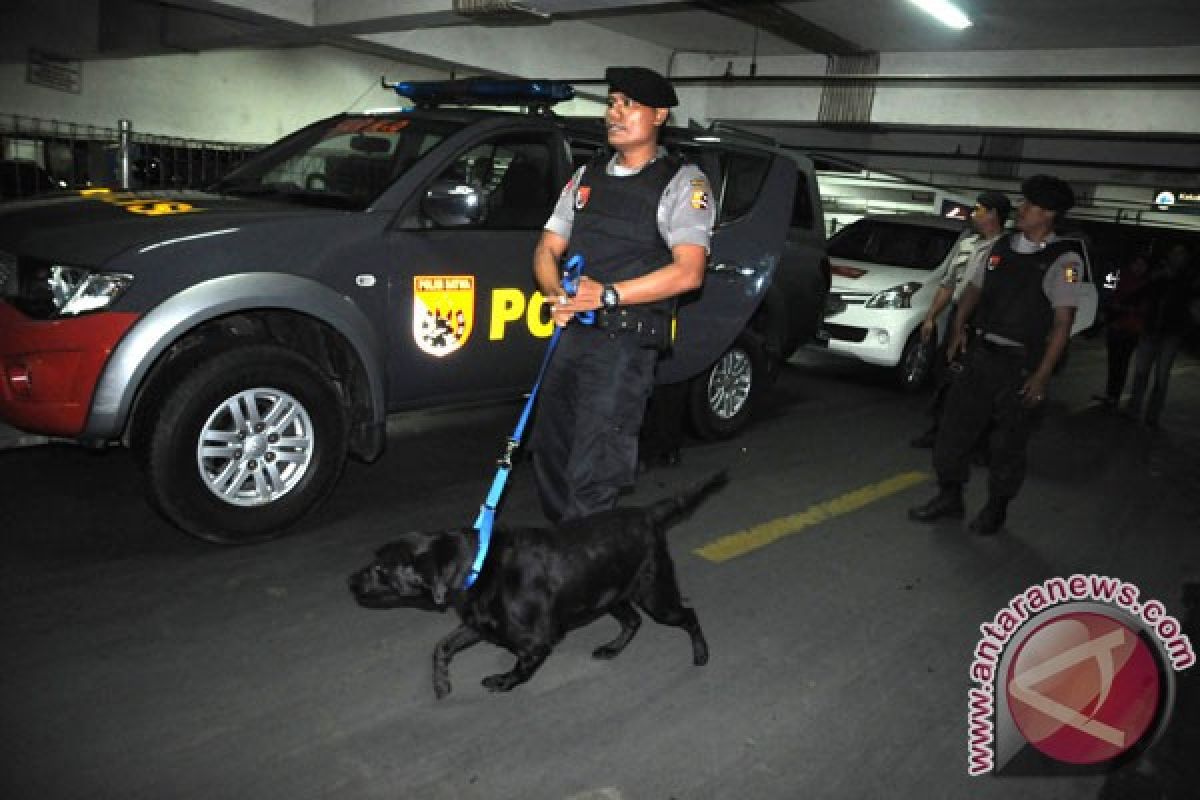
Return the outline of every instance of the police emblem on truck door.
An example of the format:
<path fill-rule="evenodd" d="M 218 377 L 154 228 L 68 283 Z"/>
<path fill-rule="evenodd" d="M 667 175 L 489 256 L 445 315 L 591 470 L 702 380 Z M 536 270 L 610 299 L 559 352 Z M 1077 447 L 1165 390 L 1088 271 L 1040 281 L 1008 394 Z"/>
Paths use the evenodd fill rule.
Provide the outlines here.
<path fill-rule="evenodd" d="M 463 348 L 473 328 L 474 314 L 474 292 L 475 280 L 473 276 L 414 276 L 413 307 L 413 334 L 417 345 L 424 352 L 436 357 L 443 357 Z"/>

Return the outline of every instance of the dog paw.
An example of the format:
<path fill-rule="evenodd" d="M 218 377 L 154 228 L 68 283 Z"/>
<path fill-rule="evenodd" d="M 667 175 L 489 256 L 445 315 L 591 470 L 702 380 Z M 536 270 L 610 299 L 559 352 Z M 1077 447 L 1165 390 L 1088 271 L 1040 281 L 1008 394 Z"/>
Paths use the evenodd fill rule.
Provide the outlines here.
<path fill-rule="evenodd" d="M 439 700 L 443 699 L 451 693 L 452 687 L 450 681 L 447 679 L 434 679 L 434 689 L 436 698 Z"/>
<path fill-rule="evenodd" d="M 699 646 L 694 647 L 693 658 L 693 662 L 695 666 L 703 666 L 707 664 L 709 659 L 709 654 L 707 646 Z"/>
<path fill-rule="evenodd" d="M 517 680 L 508 674 L 497 674 L 486 677 L 482 680 L 482 685 L 491 692 L 506 692 L 510 690 L 517 684 Z"/>
<path fill-rule="evenodd" d="M 593 652 L 593 658 L 603 660 L 609 660 L 613 659 L 621 652 L 620 649 L 609 645 L 597 647 Z"/>

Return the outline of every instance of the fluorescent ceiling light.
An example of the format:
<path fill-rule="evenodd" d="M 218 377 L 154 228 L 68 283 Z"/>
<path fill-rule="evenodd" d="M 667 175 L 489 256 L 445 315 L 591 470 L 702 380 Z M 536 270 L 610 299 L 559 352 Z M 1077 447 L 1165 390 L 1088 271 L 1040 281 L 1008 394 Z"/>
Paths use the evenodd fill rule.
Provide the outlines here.
<path fill-rule="evenodd" d="M 972 23 L 966 14 L 948 0 L 909 0 L 915 5 L 931 15 L 947 26 L 959 30 L 969 27 Z"/>

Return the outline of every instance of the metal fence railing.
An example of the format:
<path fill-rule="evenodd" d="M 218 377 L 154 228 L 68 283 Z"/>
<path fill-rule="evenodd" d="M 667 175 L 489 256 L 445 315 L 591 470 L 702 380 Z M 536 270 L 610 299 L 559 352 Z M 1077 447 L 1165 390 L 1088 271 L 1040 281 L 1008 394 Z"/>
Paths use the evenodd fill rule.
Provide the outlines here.
<path fill-rule="evenodd" d="M 27 196 L 59 188 L 106 187 L 136 189 L 178 189 L 207 187 L 263 145 L 200 140 L 138 132 L 125 124 L 110 128 L 0 113 L 0 196 L 4 199 Z"/>

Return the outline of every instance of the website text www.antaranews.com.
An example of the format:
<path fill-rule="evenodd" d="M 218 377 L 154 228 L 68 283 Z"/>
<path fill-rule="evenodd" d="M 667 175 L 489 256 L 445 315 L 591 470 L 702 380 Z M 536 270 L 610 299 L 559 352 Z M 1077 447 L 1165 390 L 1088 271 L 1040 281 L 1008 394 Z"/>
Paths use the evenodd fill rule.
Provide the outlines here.
<path fill-rule="evenodd" d="M 971 681 L 976 684 L 969 690 L 968 711 L 968 732 L 969 740 L 968 771 L 972 776 L 991 772 L 994 764 L 992 745 L 994 741 L 995 679 L 999 663 L 1012 636 L 1026 621 L 1048 608 L 1066 603 L 1091 601 L 1112 605 L 1130 614 L 1160 641 L 1173 669 L 1177 672 L 1192 666 L 1196 659 L 1190 640 L 1183 632 L 1180 621 L 1168 614 L 1164 605 L 1155 599 L 1141 601 L 1139 587 L 1120 579 L 1105 576 L 1076 574 L 1067 578 L 1055 577 L 1029 587 L 1017 595 L 989 621 L 980 625 L 982 636 L 976 647 L 970 669 Z"/>

